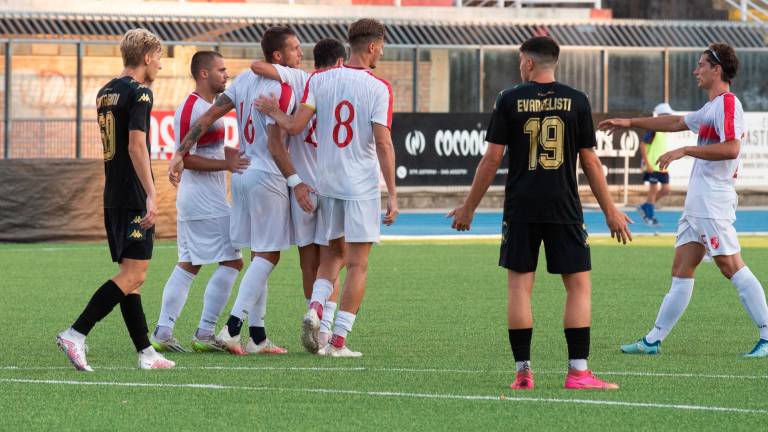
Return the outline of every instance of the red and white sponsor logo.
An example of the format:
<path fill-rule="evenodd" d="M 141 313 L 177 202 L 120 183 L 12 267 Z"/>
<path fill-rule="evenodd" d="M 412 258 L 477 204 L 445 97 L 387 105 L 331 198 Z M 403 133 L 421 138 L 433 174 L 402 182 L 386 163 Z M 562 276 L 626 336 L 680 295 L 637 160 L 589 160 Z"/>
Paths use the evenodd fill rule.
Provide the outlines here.
<path fill-rule="evenodd" d="M 151 156 L 152 159 L 161 160 L 170 160 L 176 147 L 173 127 L 175 111 L 153 111 L 151 114 L 149 136 L 150 134 Z M 238 132 L 236 116 L 233 110 L 222 118 L 225 126 L 225 146 L 238 147 Z"/>
<path fill-rule="evenodd" d="M 718 249 L 720 245 L 719 240 L 717 236 L 713 236 L 711 237 L 710 238 L 710 243 L 712 247 L 712 249 Z"/>

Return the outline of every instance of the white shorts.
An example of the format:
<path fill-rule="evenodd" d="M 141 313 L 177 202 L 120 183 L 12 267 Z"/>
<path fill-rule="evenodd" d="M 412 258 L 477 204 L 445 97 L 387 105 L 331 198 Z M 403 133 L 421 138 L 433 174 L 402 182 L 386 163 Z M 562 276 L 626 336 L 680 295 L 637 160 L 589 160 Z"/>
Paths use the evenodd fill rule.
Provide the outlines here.
<path fill-rule="evenodd" d="M 273 252 L 289 249 L 292 243 L 290 205 L 286 180 L 283 176 L 249 168 L 245 173 L 232 175 L 231 184 L 233 202 L 230 235 L 234 246 L 240 248 L 247 247 L 253 252 Z"/>
<path fill-rule="evenodd" d="M 298 203 L 292 190 L 290 196 L 291 214 L 293 234 L 293 240 L 298 247 L 303 247 L 315 243 L 315 236 L 318 214 L 317 209 L 310 213 L 304 211 Z"/>
<path fill-rule="evenodd" d="M 675 248 L 693 242 L 701 244 L 705 247 L 706 254 L 705 258 L 710 259 L 715 256 L 726 256 L 733 255 L 740 252 L 740 247 L 735 229 L 732 220 L 702 218 L 684 215 L 679 221 L 677 230 Z"/>
<path fill-rule="evenodd" d="M 318 196 L 317 225 L 315 236 L 315 243 L 326 246 L 332 240 L 344 237 L 346 243 L 378 243 L 380 238 L 381 203 L 379 198 L 367 200 L 344 200 L 330 197 Z"/>
<path fill-rule="evenodd" d="M 216 218 L 197 220 L 177 221 L 177 241 L 179 262 L 189 262 L 195 265 L 203 265 L 241 259 L 241 252 L 231 244 L 230 237 L 230 215 Z"/>

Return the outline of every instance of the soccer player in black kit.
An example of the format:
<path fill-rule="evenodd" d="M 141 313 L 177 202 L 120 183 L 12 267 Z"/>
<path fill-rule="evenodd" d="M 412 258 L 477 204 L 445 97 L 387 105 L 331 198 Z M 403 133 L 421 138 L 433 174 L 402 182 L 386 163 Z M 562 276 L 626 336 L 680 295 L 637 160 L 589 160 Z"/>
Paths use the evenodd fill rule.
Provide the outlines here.
<path fill-rule="evenodd" d="M 152 255 L 155 217 L 157 213 L 156 194 L 150 165 L 148 136 L 153 95 L 149 87 L 161 68 L 162 43 L 156 36 L 145 29 L 133 29 L 126 33 L 119 44 L 125 69 L 120 77 L 113 79 L 98 92 L 96 103 L 104 154 L 105 174 L 104 205 L 104 219 L 112 260 L 119 263 L 119 273 L 105 283 L 95 292 L 82 313 L 72 325 L 57 336 L 56 343 L 77 370 L 92 371 L 86 360 L 85 338 L 93 327 L 119 304 L 129 334 L 138 353 L 140 369 L 165 369 L 174 367 L 175 363 L 166 359 L 151 347 L 148 337 L 148 330 L 141 302 L 140 291 Z"/>
<path fill-rule="evenodd" d="M 600 161 L 594 150 L 596 143 L 590 105 L 586 94 L 555 81 L 555 70 L 559 54 L 559 45 L 549 37 L 533 37 L 520 47 L 520 72 L 523 83 L 500 93 L 496 101 L 486 137 L 488 148 L 479 165 L 469 194 L 461 205 L 448 214 L 453 217 L 453 228 L 461 231 L 469 229 L 476 209 L 496 174 L 506 149 L 509 154 L 509 170 L 506 186 L 501 250 L 499 264 L 508 270 L 508 327 L 509 341 L 516 363 L 517 375 L 510 388 L 529 390 L 534 388 L 533 374 L 530 366 L 530 351 L 533 321 L 530 302 L 540 245 L 544 241 L 548 272 L 561 275 L 567 292 L 564 325 L 569 357 L 565 389 L 617 389 L 618 385 L 598 379 L 587 367 L 590 338 L 591 314 L 591 258 L 578 191 L 576 165 L 578 156 L 593 193 L 605 215 L 612 237 L 625 244 L 631 237 L 627 224 L 632 221 L 615 207 L 610 197 Z"/>

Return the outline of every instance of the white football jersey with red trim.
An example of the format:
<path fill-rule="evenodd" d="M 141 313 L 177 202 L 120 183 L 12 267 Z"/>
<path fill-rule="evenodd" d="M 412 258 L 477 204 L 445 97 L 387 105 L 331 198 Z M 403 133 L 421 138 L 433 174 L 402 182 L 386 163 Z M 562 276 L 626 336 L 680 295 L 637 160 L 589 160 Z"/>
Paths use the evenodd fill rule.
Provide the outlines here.
<path fill-rule="evenodd" d="M 230 209 L 226 196 L 226 173 L 222 171 L 207 172 L 187 169 L 183 171 L 178 190 L 176 203 L 178 220 L 196 220 L 213 218 L 230 215 Z M 188 132 L 191 125 L 213 105 L 193 91 L 177 109 L 174 116 L 174 133 L 177 148 Z M 210 159 L 224 159 L 225 126 L 223 120 L 219 119 L 205 133 L 190 150 L 190 154 Z"/>
<path fill-rule="evenodd" d="M 731 160 L 711 161 L 695 158 L 689 182 L 684 211 L 687 215 L 705 218 L 720 219 L 736 219 L 735 211 L 738 201 L 735 186 L 740 157 Z M 684 119 L 686 124 L 691 131 L 698 134 L 698 146 L 704 146 L 743 138 L 746 131 L 743 109 L 740 100 L 732 93 L 726 92 L 706 103 L 700 110 L 687 114 Z"/>
<path fill-rule="evenodd" d="M 248 70 L 237 77 L 224 93 L 234 104 L 238 121 L 241 154 L 245 154 L 251 161 L 249 168 L 263 171 L 282 176 L 268 148 L 267 126 L 275 123 L 273 119 L 257 110 L 253 102 L 263 95 L 267 97 L 274 96 L 279 97 L 281 110 L 287 113 L 292 111 L 296 102 L 291 87 L 287 84 L 262 77 Z"/>
<path fill-rule="evenodd" d="M 373 123 L 391 128 L 393 105 L 393 96 L 391 85 L 386 81 L 375 76 L 370 70 L 343 66 L 315 72 L 308 78 L 301 104 L 315 110 L 317 121 L 315 135 L 317 142 L 317 191 L 319 195 L 348 200 L 365 200 L 379 197 L 379 166 L 373 132 Z"/>

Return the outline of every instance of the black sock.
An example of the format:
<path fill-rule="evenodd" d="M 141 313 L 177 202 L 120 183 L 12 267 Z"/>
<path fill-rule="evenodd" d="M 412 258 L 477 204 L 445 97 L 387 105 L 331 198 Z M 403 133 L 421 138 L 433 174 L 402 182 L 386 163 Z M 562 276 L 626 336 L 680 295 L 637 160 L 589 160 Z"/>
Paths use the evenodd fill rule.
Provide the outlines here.
<path fill-rule="evenodd" d="M 267 338 L 265 328 L 263 327 L 249 327 L 250 336 L 254 343 L 259 344 L 263 342 Z"/>
<path fill-rule="evenodd" d="M 150 346 L 148 335 L 148 329 L 141 301 L 141 296 L 137 294 L 130 294 L 125 296 L 121 304 L 121 310 L 127 330 L 133 342 L 137 352 L 144 350 Z"/>
<path fill-rule="evenodd" d="M 244 321 L 231 314 L 227 322 L 228 331 L 231 336 L 237 336 L 240 334 L 243 322 Z"/>
<path fill-rule="evenodd" d="M 530 351 L 532 335 L 532 328 L 525 329 L 508 329 L 509 341 L 515 361 L 530 361 Z"/>
<path fill-rule="evenodd" d="M 589 355 L 590 343 L 590 327 L 584 327 L 580 328 L 568 328 L 564 329 L 566 339 L 568 348 L 568 359 L 587 359 Z"/>
<path fill-rule="evenodd" d="M 77 319 L 72 326 L 74 330 L 86 336 L 96 324 L 110 313 L 116 305 L 122 301 L 125 295 L 120 289 L 112 280 L 108 280 L 95 292 L 81 314 Z"/>

